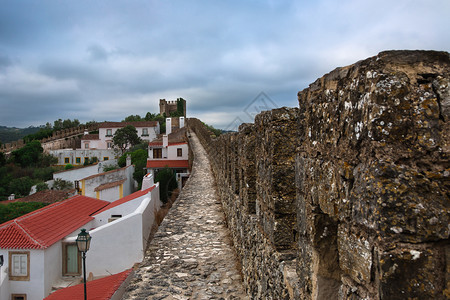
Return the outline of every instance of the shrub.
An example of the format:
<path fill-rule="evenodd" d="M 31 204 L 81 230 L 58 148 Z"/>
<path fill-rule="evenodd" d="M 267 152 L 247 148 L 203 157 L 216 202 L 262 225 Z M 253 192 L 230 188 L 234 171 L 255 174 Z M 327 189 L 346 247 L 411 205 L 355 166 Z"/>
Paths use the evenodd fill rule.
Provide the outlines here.
<path fill-rule="evenodd" d="M 56 178 L 53 185 L 53 189 L 58 190 L 64 190 L 73 189 L 73 183 L 69 181 L 63 180 L 59 178 Z"/>
<path fill-rule="evenodd" d="M 69 170 L 74 168 L 74 166 L 73 165 L 69 163 L 70 164 L 66 164 L 65 166 L 65 170 Z"/>
<path fill-rule="evenodd" d="M 7 204 L 3 205 L 0 205 L 0 223 L 3 223 L 23 215 L 48 205 L 47 203 L 33 202 L 16 202 Z"/>
<path fill-rule="evenodd" d="M 107 165 L 103 167 L 103 172 L 106 172 L 118 169 L 121 168 L 117 165 Z"/>
<path fill-rule="evenodd" d="M 14 194 L 19 197 L 23 197 L 29 195 L 31 188 L 34 184 L 34 182 L 30 177 L 26 176 L 26 177 L 17 178 L 10 181 L 9 186 L 9 192 L 10 194 Z"/>
<path fill-rule="evenodd" d="M 156 174 L 155 179 L 155 183 L 158 182 L 160 183 L 159 187 L 160 191 L 160 199 L 163 203 L 167 203 L 167 201 L 170 197 L 172 193 L 172 191 L 178 187 L 175 172 L 171 169 L 165 166 L 165 168 L 161 170 Z"/>
<path fill-rule="evenodd" d="M 36 187 L 36 191 L 38 192 L 46 190 L 49 190 L 49 188 L 48 184 L 44 182 L 41 182 L 37 184 Z"/>

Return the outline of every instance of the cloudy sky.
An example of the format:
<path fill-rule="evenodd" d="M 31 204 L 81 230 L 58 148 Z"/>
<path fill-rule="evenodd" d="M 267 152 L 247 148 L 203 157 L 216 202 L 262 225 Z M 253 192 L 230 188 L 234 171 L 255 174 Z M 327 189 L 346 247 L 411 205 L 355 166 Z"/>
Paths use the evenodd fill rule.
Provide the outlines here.
<path fill-rule="evenodd" d="M 78 119 L 82 122 L 91 121 L 119 121 L 132 114 L 144 115 L 148 112 L 159 112 L 158 103 L 161 98 L 172 100 L 181 97 L 188 101 L 188 117 L 196 117 L 219 128 L 230 128 L 232 123 L 252 121 L 253 111 L 266 107 L 297 106 L 296 94 L 319 77 L 337 67 L 347 65 L 389 49 L 426 49 L 450 51 L 450 0 L 318 0 L 314 1 L 254 0 L 221 1 L 103 0 L 0 0 L 0 125 L 20 127 L 36 126 L 62 118 Z"/>

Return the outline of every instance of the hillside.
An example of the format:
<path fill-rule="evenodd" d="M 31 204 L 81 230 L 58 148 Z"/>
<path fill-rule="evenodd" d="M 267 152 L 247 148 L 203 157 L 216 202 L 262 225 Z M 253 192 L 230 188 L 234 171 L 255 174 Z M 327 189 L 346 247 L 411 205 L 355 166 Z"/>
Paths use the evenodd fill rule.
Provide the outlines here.
<path fill-rule="evenodd" d="M 22 128 L 8 127 L 4 126 L 0 126 L 0 142 L 4 144 L 5 143 L 7 143 L 18 140 L 29 134 L 32 134 L 38 132 L 40 128 L 39 127 L 35 127 L 29 126 L 31 127 L 20 129 Z"/>

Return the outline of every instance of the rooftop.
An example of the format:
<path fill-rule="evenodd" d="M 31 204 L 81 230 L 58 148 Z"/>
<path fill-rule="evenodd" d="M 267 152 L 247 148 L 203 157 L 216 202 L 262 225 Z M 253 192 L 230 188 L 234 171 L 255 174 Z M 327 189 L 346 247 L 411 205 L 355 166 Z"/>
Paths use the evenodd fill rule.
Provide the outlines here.
<path fill-rule="evenodd" d="M 186 130 L 186 126 L 182 128 L 176 129 L 176 130 L 168 135 L 168 141 L 169 145 L 182 144 L 183 144 L 187 143 Z M 159 146 L 163 144 L 163 136 L 161 133 L 156 139 L 149 143 L 149 146 Z"/>
<path fill-rule="evenodd" d="M 162 168 L 166 167 L 173 168 L 188 168 L 189 166 L 189 161 L 187 160 L 148 160 L 147 163 L 147 168 Z"/>
<path fill-rule="evenodd" d="M 125 271 L 114 275 L 86 282 L 88 299 L 103 300 L 109 300 L 120 287 L 124 281 L 125 281 L 132 271 L 132 268 Z M 83 299 L 84 295 L 84 284 L 79 284 L 77 285 L 58 290 L 46 297 L 45 300 L 74 300 Z"/>
<path fill-rule="evenodd" d="M 99 125 L 99 128 L 120 128 L 125 127 L 129 125 L 131 125 L 135 127 L 157 127 L 158 123 L 157 121 L 138 121 L 134 122 L 104 122 Z"/>
<path fill-rule="evenodd" d="M 79 195 L 77 195 L 66 200 L 54 203 L 10 221 L 0 224 L 0 248 L 21 249 L 44 249 L 49 247 L 53 244 L 79 228 L 94 218 L 91 216 L 96 212 L 109 204 L 110 202 Z"/>

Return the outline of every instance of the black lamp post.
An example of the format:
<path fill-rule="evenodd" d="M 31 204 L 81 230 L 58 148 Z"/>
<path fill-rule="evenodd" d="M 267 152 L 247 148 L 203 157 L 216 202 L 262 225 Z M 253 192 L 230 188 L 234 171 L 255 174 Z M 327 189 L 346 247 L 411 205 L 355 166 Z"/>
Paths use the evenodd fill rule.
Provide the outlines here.
<path fill-rule="evenodd" d="M 86 233 L 86 229 L 81 229 L 81 231 L 78 235 L 77 239 L 76 240 L 78 251 L 82 252 L 83 267 L 84 287 L 84 299 L 87 300 L 86 278 L 86 265 L 85 261 L 86 257 L 86 252 L 89 250 L 91 237 L 87 231 Z"/>

